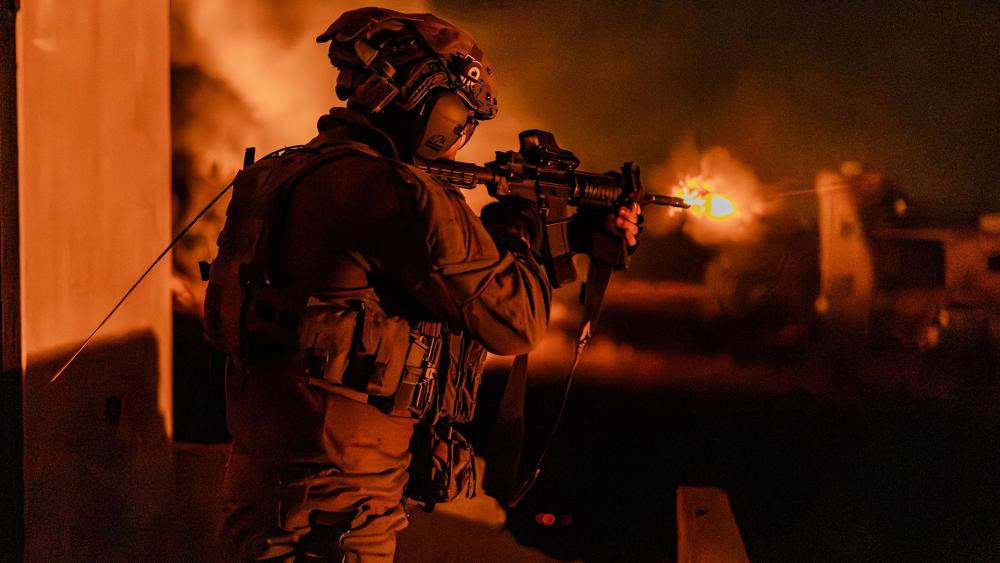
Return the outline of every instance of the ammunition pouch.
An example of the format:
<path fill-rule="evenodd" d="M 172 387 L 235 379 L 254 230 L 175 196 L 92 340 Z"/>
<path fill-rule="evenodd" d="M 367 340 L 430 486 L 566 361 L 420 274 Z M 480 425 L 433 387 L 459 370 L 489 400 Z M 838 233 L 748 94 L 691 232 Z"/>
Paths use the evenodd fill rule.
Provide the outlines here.
<path fill-rule="evenodd" d="M 472 447 L 465 437 L 445 421 L 426 421 L 416 429 L 411 447 L 413 459 L 409 468 L 410 477 L 404 493 L 405 497 L 424 504 L 426 510 L 432 510 L 435 504 L 450 501 L 463 494 L 468 498 L 474 496 L 477 477 L 475 467 L 475 455 Z"/>
<path fill-rule="evenodd" d="M 460 332 L 449 332 L 446 336 L 447 366 L 442 369 L 440 397 L 440 403 L 437 410 L 437 416 L 449 422 L 459 424 L 470 422 L 473 418 L 475 411 L 476 397 L 481 380 L 486 358 L 485 351 L 481 344 Z"/>
<path fill-rule="evenodd" d="M 442 368 L 438 375 L 434 413 L 417 427 L 411 445 L 413 456 L 409 469 L 410 477 L 405 496 L 423 504 L 426 510 L 432 510 L 435 504 L 449 501 L 464 493 L 468 497 L 474 496 L 476 478 L 474 450 L 470 444 L 453 425 L 470 422 L 474 415 L 477 393 L 485 360 L 485 352 L 481 344 L 459 332 L 445 332 L 443 341 L 446 360 L 442 360 Z"/>
<path fill-rule="evenodd" d="M 310 383 L 333 392 L 344 387 L 367 394 L 368 403 L 389 415 L 423 419 L 416 429 L 411 446 L 413 457 L 409 468 L 410 476 L 405 495 L 431 509 L 435 504 L 449 501 L 464 493 L 470 497 L 474 494 L 476 477 L 473 447 L 452 425 L 471 421 L 485 357 L 483 346 L 459 332 L 445 331 L 441 323 L 428 321 L 411 324 L 399 317 L 389 317 L 373 302 L 356 296 L 326 301 L 310 297 L 301 316 L 297 337 L 302 360 L 300 364 Z"/>
<path fill-rule="evenodd" d="M 410 330 L 406 354 L 406 361 L 400 382 L 391 401 L 368 400 L 383 411 L 398 416 L 407 415 L 417 418 L 422 418 L 427 415 L 435 401 L 436 393 L 438 389 L 438 377 L 442 344 L 441 324 L 434 322 L 422 322 Z"/>

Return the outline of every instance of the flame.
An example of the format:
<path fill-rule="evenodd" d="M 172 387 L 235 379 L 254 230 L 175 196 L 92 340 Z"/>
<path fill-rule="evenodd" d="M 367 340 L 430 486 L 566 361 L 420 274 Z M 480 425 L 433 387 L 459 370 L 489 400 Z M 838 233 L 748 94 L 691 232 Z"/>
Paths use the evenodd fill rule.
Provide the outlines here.
<path fill-rule="evenodd" d="M 688 179 L 681 182 L 674 190 L 674 195 L 683 199 L 686 204 L 690 206 L 688 211 L 696 216 L 700 216 L 704 214 L 705 198 L 702 191 L 697 187 L 692 187 L 693 182 L 700 182 L 700 179 Z"/>
<path fill-rule="evenodd" d="M 710 194 L 707 199 L 708 207 L 708 217 L 712 219 L 725 219 L 737 215 L 737 208 L 734 202 L 729 198 L 722 194 Z"/>
<path fill-rule="evenodd" d="M 715 191 L 715 187 L 699 177 L 689 177 L 681 181 L 674 189 L 674 196 L 682 198 L 690 207 L 687 212 L 698 218 L 707 218 L 713 220 L 724 220 L 738 215 L 738 206 L 730 197 Z"/>

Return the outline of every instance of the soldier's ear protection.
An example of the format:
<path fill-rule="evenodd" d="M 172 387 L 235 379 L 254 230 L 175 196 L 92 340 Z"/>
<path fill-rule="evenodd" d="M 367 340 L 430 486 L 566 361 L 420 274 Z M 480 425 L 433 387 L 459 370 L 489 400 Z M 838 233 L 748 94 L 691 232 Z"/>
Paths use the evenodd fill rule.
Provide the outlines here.
<path fill-rule="evenodd" d="M 414 133 L 414 152 L 424 159 L 433 160 L 441 157 L 453 149 L 460 149 L 471 137 L 477 124 L 473 110 L 454 92 L 443 90 L 430 94 L 420 113 L 420 119 Z"/>

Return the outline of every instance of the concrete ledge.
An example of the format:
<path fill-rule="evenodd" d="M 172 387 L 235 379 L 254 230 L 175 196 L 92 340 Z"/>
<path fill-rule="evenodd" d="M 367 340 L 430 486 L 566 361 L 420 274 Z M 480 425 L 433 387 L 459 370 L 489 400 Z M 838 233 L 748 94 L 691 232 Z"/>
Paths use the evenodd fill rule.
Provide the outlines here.
<path fill-rule="evenodd" d="M 676 496 L 678 563 L 749 563 L 743 543 L 725 491 L 714 487 L 679 487 Z"/>

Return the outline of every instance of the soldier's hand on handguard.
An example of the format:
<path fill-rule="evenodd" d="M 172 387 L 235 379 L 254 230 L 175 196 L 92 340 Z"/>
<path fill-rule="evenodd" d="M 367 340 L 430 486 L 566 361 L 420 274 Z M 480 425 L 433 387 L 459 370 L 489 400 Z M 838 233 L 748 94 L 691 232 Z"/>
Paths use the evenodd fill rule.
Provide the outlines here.
<path fill-rule="evenodd" d="M 515 196 L 504 196 L 484 207 L 481 213 L 481 221 L 498 246 L 510 250 L 526 252 L 534 251 L 537 255 L 541 246 L 542 230 L 541 220 L 536 207 L 533 203 L 523 198 Z"/>
<path fill-rule="evenodd" d="M 642 230 L 642 220 L 641 209 L 638 203 L 633 203 L 631 209 L 624 206 L 619 207 L 617 213 L 608 214 L 606 219 L 605 228 L 613 234 L 624 238 L 630 252 L 634 251 L 638 246 L 638 237 Z"/>

